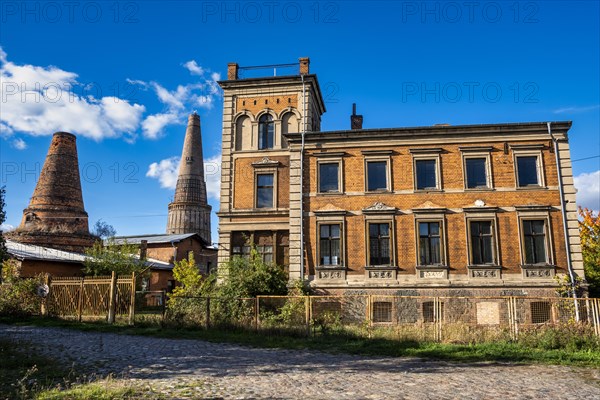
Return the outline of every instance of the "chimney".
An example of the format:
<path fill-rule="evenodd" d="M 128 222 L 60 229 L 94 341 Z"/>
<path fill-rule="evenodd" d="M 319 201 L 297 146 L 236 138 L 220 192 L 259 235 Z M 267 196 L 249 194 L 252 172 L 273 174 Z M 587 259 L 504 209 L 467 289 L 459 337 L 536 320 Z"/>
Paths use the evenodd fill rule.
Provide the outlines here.
<path fill-rule="evenodd" d="M 189 116 L 178 173 L 178 177 L 173 201 L 168 205 L 167 234 L 177 234 L 196 233 L 208 243 L 211 243 L 210 230 L 210 219 L 211 207 L 207 201 L 206 185 L 204 177 L 204 167 L 202 147 L 201 124 L 199 115 L 195 112 Z"/>
<path fill-rule="evenodd" d="M 145 260 L 147 257 L 147 250 L 148 244 L 147 240 L 141 240 L 140 249 L 140 260 Z"/>
<path fill-rule="evenodd" d="M 19 228 L 12 239 L 18 242 L 39 245 L 69 251 L 76 251 L 83 252 L 84 248 L 93 246 L 94 238 L 90 235 L 88 225 L 88 216 L 84 207 L 79 171 L 76 141 L 76 136 L 66 132 L 55 132 L 52 138 L 46 158 L 28 207 L 23 212 L 23 217 Z"/>
<path fill-rule="evenodd" d="M 356 105 L 357 104 L 353 103 L 353 109 L 351 117 L 351 129 L 354 130 L 358 130 L 363 129 L 363 116 L 361 115 L 357 115 L 356 112 Z"/>
<path fill-rule="evenodd" d="M 237 80 L 238 78 L 238 69 L 239 67 L 237 63 L 228 63 L 228 70 L 227 79 L 230 80 Z"/>
<path fill-rule="evenodd" d="M 302 57 L 300 58 L 299 59 L 299 71 L 300 75 L 304 75 L 309 74 L 309 69 L 310 59 L 307 57 Z"/>

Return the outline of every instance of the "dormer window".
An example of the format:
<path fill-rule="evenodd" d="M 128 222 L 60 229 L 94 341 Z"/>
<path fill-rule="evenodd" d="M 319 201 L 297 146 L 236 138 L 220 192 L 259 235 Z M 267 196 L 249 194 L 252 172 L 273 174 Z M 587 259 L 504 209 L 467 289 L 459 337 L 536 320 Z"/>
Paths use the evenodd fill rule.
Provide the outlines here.
<path fill-rule="evenodd" d="M 259 149 L 272 149 L 274 141 L 274 125 L 272 116 L 268 114 L 265 114 L 260 117 L 259 122 Z"/>

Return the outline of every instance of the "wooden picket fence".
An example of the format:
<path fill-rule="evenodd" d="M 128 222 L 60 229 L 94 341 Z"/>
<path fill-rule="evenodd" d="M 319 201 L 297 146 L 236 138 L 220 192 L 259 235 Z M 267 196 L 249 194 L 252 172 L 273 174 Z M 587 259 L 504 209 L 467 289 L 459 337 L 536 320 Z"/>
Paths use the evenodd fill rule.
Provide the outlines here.
<path fill-rule="evenodd" d="M 90 319 L 106 318 L 109 323 L 114 323 L 116 316 L 127 317 L 130 324 L 133 324 L 135 309 L 135 292 L 136 278 L 135 273 L 127 277 L 118 277 L 113 271 L 112 276 L 84 277 L 56 277 L 48 280 L 49 292 L 42 309 L 42 314 L 57 316 L 63 318 L 76 319 L 80 322 L 83 318 Z"/>

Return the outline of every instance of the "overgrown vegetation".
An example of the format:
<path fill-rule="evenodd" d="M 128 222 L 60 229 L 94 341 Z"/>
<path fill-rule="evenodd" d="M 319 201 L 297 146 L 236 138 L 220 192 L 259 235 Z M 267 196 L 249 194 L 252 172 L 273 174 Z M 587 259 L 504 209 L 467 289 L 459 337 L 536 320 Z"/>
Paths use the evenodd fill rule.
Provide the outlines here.
<path fill-rule="evenodd" d="M 481 343 L 473 342 L 464 337 L 451 343 L 445 342 L 440 343 L 428 340 L 406 339 L 402 330 L 395 327 L 372 327 L 366 325 L 336 329 L 332 328 L 325 332 L 316 329 L 310 337 L 289 332 L 264 330 L 256 331 L 230 327 L 226 329 L 214 328 L 208 329 L 162 326 L 157 324 L 140 326 L 110 325 L 99 322 L 76 322 L 52 319 L 33 318 L 16 324 L 33 324 L 39 326 L 63 327 L 88 331 L 97 331 L 168 338 L 197 339 L 220 343 L 228 342 L 258 347 L 292 349 L 302 350 L 309 349 L 333 353 L 344 353 L 377 356 L 406 357 L 418 357 L 463 362 L 501 361 L 515 363 L 533 363 L 595 367 L 600 367 L 600 345 L 592 332 L 568 324 L 554 327 L 542 325 L 538 327 L 525 329 L 520 332 L 519 340 L 513 341 L 507 337 Z"/>
<path fill-rule="evenodd" d="M 227 325 L 248 324 L 254 317 L 254 297 L 261 295 L 284 295 L 288 293 L 287 282 L 287 275 L 282 267 L 272 263 L 264 262 L 254 246 L 248 258 L 234 256 L 221 270 L 221 276 L 216 272 L 206 276 L 201 275 L 192 254 L 188 258 L 176 263 L 172 273 L 178 285 L 169 296 L 167 306 L 166 323 L 174 325 L 193 325 L 206 324 L 210 321 L 212 325 Z"/>
<path fill-rule="evenodd" d="M 108 239 L 106 243 L 97 240 L 92 247 L 86 250 L 87 257 L 84 263 L 84 274 L 89 275 L 97 276 L 110 275 L 113 271 L 118 275 L 129 275 L 134 272 L 140 272 L 144 270 L 144 261 L 138 257 L 138 247 L 134 245 L 126 243 L 118 246 L 112 239 Z"/>
<path fill-rule="evenodd" d="M 578 211 L 579 215 L 579 222 L 583 259 L 586 278 L 589 285 L 589 297 L 600 297 L 600 215 L 586 208 L 579 207 Z"/>
<path fill-rule="evenodd" d="M 0 284 L 0 315 L 9 315 L 15 317 L 21 317 L 36 314 L 40 312 L 41 299 L 37 294 L 37 290 L 43 280 L 41 275 L 34 278 L 20 278 L 18 270 L 19 262 L 13 259 L 7 259 L 2 264 L 2 284 Z"/>

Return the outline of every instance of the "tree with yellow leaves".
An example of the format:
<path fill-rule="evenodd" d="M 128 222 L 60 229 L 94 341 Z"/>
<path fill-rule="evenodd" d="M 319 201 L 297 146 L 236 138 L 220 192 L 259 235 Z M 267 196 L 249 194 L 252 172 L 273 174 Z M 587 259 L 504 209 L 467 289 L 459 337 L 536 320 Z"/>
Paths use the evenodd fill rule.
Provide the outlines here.
<path fill-rule="evenodd" d="M 589 293 L 590 297 L 600 297 L 600 215 L 587 208 L 578 207 L 579 218 L 579 223 L 582 251 L 586 278 L 589 285 Z"/>

